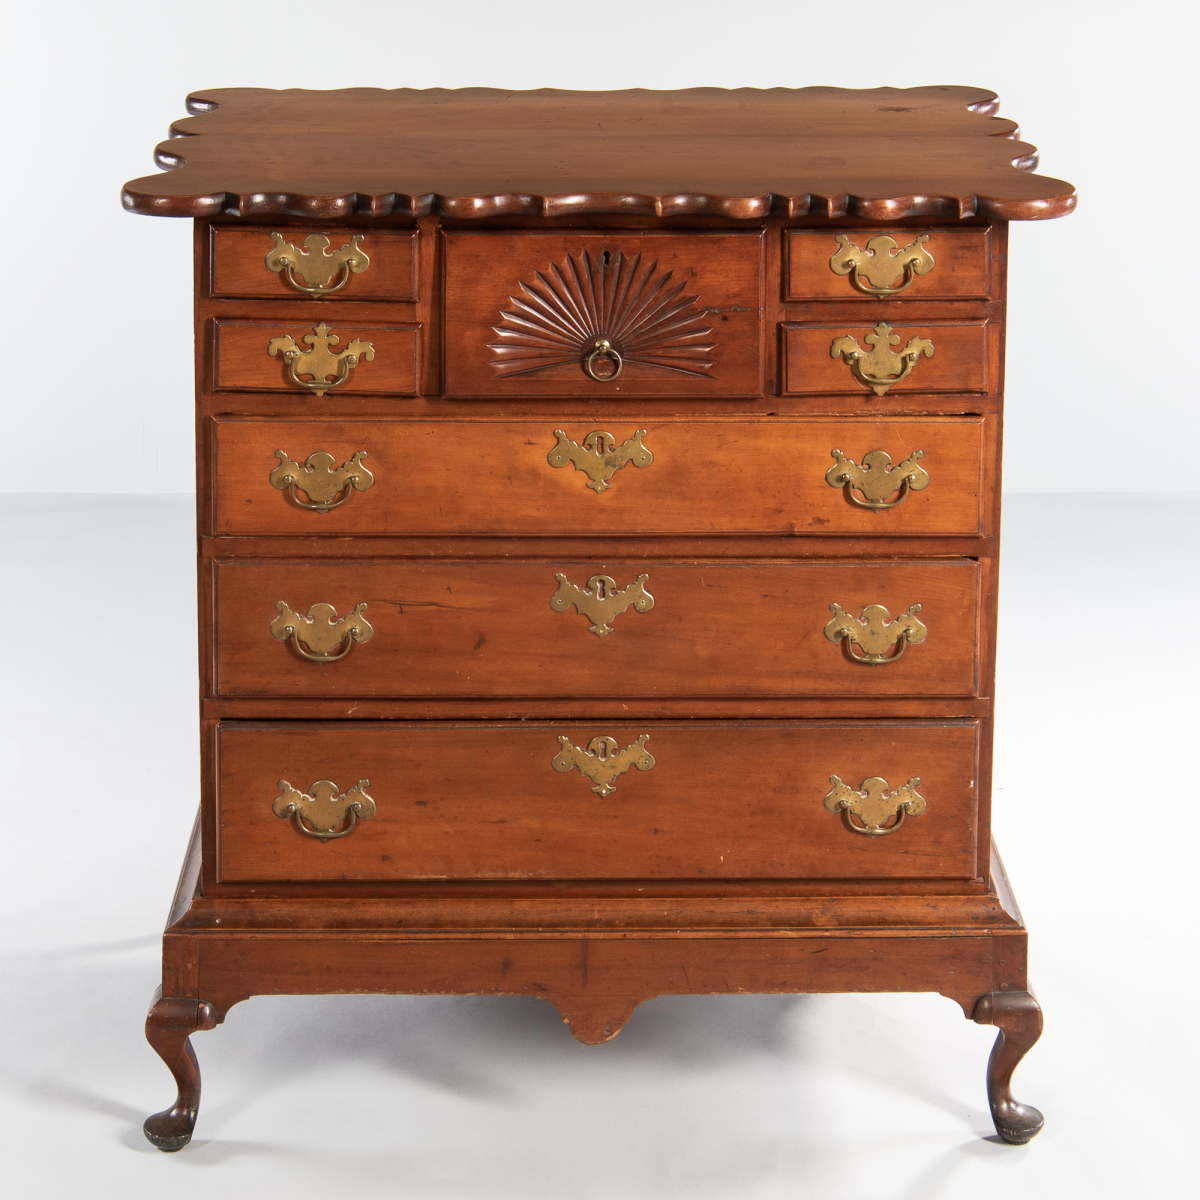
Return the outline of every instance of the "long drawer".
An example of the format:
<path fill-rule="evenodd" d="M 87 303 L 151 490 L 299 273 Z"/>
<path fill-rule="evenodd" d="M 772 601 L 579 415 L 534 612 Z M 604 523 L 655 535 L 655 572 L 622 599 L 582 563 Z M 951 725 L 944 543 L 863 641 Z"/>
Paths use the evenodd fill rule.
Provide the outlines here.
<path fill-rule="evenodd" d="M 219 534 L 477 534 L 538 535 L 716 534 L 975 535 L 982 531 L 982 466 L 996 451 L 986 417 L 870 421 L 806 419 L 668 420 L 598 423 L 585 420 L 304 421 L 225 419 L 216 421 L 215 529 Z"/>
<path fill-rule="evenodd" d="M 974 560 L 709 562 L 651 561 L 221 561 L 215 562 L 216 688 L 221 696 L 638 696 L 973 695 L 977 686 L 978 566 Z"/>
<path fill-rule="evenodd" d="M 975 876 L 977 724 L 964 722 L 472 724 L 400 723 L 223 723 L 219 732 L 219 877 L 224 881 L 639 879 L 969 878 Z"/>

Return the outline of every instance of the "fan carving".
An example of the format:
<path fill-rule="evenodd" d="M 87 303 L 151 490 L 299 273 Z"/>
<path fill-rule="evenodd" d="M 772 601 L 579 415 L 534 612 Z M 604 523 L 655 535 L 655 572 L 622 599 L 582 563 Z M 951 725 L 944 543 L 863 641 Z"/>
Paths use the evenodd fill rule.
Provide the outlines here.
<path fill-rule="evenodd" d="M 535 275 L 535 283 L 520 282 L 518 295 L 508 297 L 512 307 L 501 312 L 501 322 L 493 328 L 499 340 L 489 344 L 499 378 L 574 363 L 597 383 L 616 379 L 626 363 L 711 377 L 713 344 L 708 339 L 713 331 L 705 322 L 708 310 L 695 306 L 699 296 L 683 296 L 687 281 L 672 283 L 673 270 L 660 271 L 657 260 L 643 266 L 640 253 L 628 258 L 620 251 L 602 250 L 595 259 L 585 250 Z"/>

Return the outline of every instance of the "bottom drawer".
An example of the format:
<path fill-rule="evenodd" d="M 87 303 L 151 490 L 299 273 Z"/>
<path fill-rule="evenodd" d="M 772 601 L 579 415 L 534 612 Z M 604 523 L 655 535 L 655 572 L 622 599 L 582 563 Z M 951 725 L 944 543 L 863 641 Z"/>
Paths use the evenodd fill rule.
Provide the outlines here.
<path fill-rule="evenodd" d="M 219 878 L 223 881 L 972 878 L 976 872 L 976 772 L 978 724 L 971 721 L 712 722 L 632 723 L 223 722 L 219 727 Z"/>

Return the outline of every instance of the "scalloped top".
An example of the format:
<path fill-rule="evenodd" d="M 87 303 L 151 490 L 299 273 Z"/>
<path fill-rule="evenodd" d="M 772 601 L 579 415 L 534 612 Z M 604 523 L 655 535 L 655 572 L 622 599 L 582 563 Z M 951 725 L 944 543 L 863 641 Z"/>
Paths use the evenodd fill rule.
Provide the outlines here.
<path fill-rule="evenodd" d="M 127 182 L 121 200 L 134 213 L 185 217 L 293 215 L 321 219 L 439 214 L 456 219 L 512 215 L 624 214 L 656 216 L 700 215 L 742 220 L 780 214 L 893 220 L 923 215 L 1024 220 L 1065 216 L 1077 203 L 1071 184 L 1030 173 L 1037 164 L 1037 149 L 1019 140 L 1015 123 L 994 116 L 999 106 L 995 92 L 965 87 L 934 86 L 906 89 L 721 89 L 588 91 L 468 89 L 349 89 L 337 91 L 230 89 L 197 92 L 187 97 L 188 117 L 175 122 L 154 157 L 166 173 Z"/>

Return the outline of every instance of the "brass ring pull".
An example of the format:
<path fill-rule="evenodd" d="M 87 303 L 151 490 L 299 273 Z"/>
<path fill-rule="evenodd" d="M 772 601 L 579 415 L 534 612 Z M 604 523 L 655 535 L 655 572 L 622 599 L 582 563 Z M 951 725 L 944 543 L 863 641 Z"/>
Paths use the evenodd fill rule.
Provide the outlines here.
<path fill-rule="evenodd" d="M 824 805 L 829 812 L 842 812 L 846 826 L 854 832 L 872 838 L 893 833 L 901 828 L 906 815 L 917 816 L 925 811 L 927 803 L 917 790 L 922 783 L 919 777 L 910 778 L 906 784 L 888 794 L 886 780 L 875 776 L 864 780 L 859 791 L 849 787 L 837 775 L 830 775 L 830 782 L 833 786 L 824 799 Z"/>
<path fill-rule="evenodd" d="M 927 627 L 914 615 L 923 608 L 919 603 L 912 605 L 908 611 L 892 621 L 886 607 L 875 604 L 864 607 L 859 618 L 852 618 L 838 603 L 832 603 L 829 608 L 835 615 L 824 628 L 824 635 L 832 642 L 843 641 L 846 655 L 852 662 L 868 666 L 888 665 L 897 661 L 903 654 L 907 644 L 923 642 L 927 635 Z"/>
<path fill-rule="evenodd" d="M 375 801 L 364 790 L 371 785 L 369 779 L 363 779 L 341 795 L 337 786 L 331 780 L 320 780 L 312 784 L 307 793 L 300 792 L 285 780 L 277 781 L 280 793 L 272 805 L 273 814 L 282 819 L 291 818 L 296 829 L 304 835 L 318 839 L 324 844 L 330 840 L 347 836 L 354 831 L 359 819 L 368 820 L 376 811 Z"/>
<path fill-rule="evenodd" d="M 598 338 L 594 343 L 592 351 L 585 360 L 583 366 L 586 374 L 595 381 L 604 383 L 613 381 L 620 375 L 623 369 L 623 360 L 621 355 L 611 343 L 605 338 Z M 608 358 L 615 365 L 611 374 L 602 376 L 597 374 L 594 369 L 594 365 L 599 358 Z"/>
<path fill-rule="evenodd" d="M 275 604 L 279 614 L 271 623 L 270 631 L 278 641 L 290 641 L 298 654 L 306 660 L 325 664 L 339 661 L 349 654 L 355 642 L 366 643 L 373 635 L 373 628 L 362 615 L 368 603 L 363 602 L 355 606 L 351 613 L 338 619 L 335 607 L 325 603 L 314 604 L 305 616 L 295 613 L 282 599 Z"/>
<path fill-rule="evenodd" d="M 300 282 L 295 275 L 291 263 L 285 263 L 283 267 L 283 273 L 288 284 L 298 291 L 315 298 L 330 295 L 342 289 L 349 281 L 351 273 L 351 266 L 347 263 L 343 263 L 337 277 L 337 282 L 328 286 L 316 285 L 310 286 Z"/>

